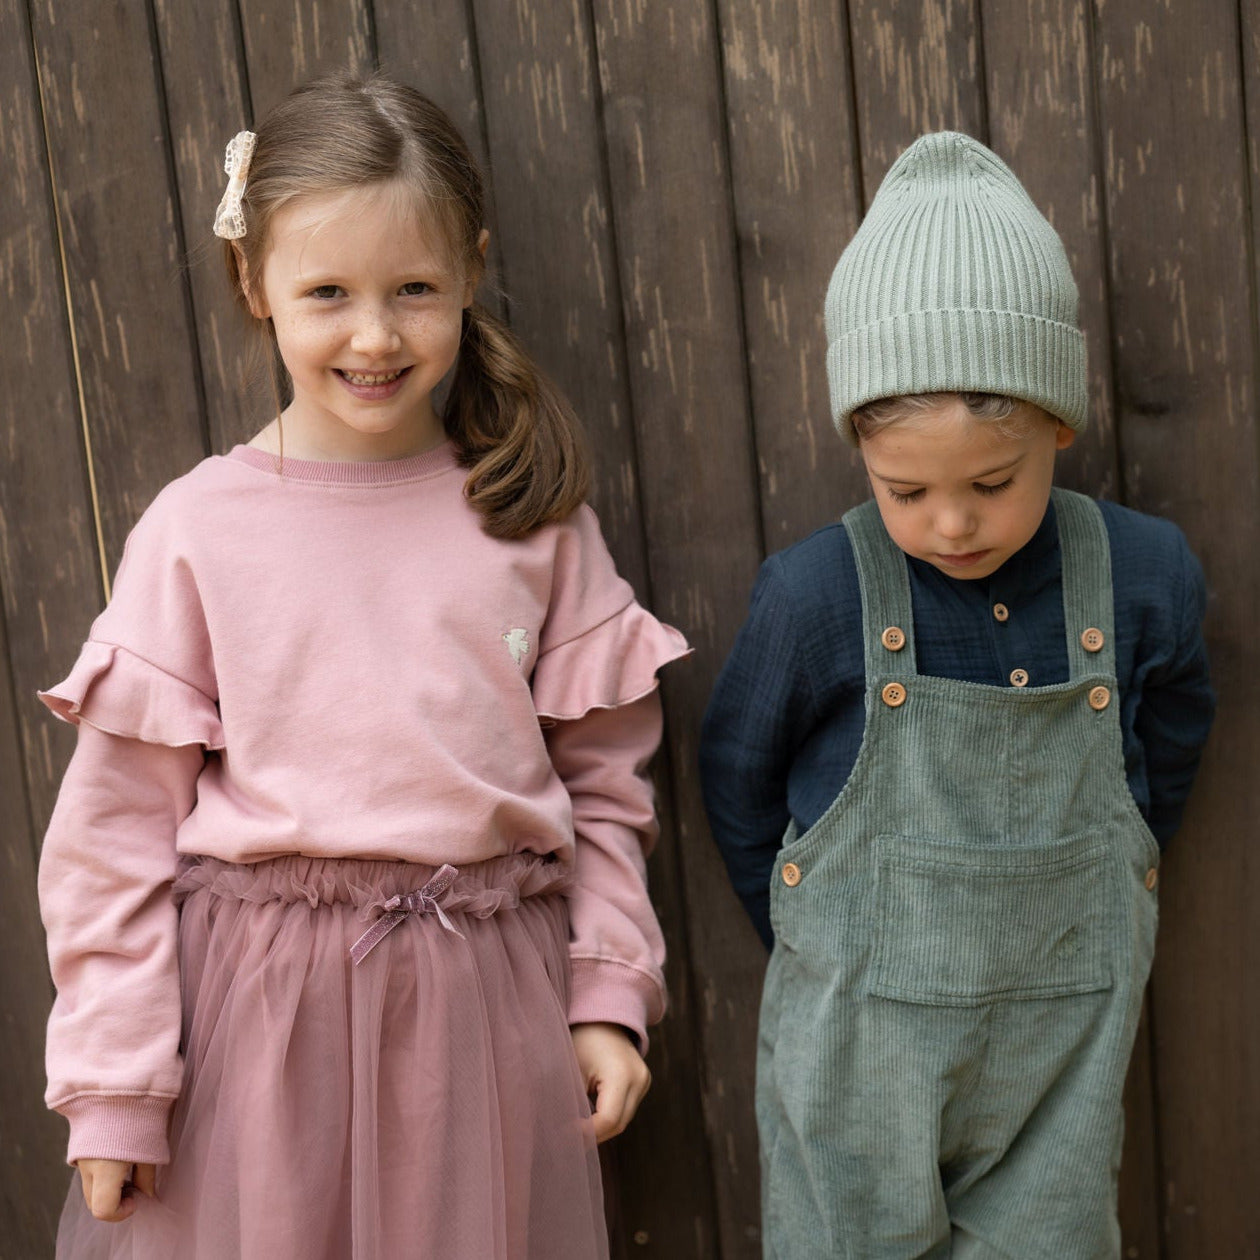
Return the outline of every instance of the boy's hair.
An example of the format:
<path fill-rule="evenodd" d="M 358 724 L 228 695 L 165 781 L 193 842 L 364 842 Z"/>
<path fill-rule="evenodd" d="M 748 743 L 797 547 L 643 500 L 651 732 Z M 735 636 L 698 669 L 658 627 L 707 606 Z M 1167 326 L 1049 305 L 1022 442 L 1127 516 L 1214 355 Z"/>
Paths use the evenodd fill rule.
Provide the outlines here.
<path fill-rule="evenodd" d="M 479 240 L 486 221 L 484 183 L 474 160 L 451 120 L 421 93 L 377 74 L 365 79 L 339 74 L 312 80 L 296 89 L 259 124 L 242 207 L 245 236 L 224 243 L 228 273 L 237 301 L 249 312 L 247 285 L 262 275 L 273 215 L 298 198 L 400 180 L 416 193 L 417 209 L 437 231 L 458 274 L 477 280 L 485 269 Z M 475 302 L 464 313 L 460 352 L 441 420 L 469 474 L 464 492 L 484 518 L 483 528 L 494 537 L 518 538 L 551 521 L 562 519 L 582 503 L 590 485 L 585 449 L 577 419 L 559 390 L 544 376 L 505 325 Z M 274 348 L 270 320 L 264 324 Z"/>
<path fill-rule="evenodd" d="M 898 158 L 885 177 L 865 218 L 835 267 L 826 296 L 827 369 L 833 418 L 839 431 L 853 439 L 852 412 L 875 399 L 948 391 L 1002 394 L 1034 403 L 1075 430 L 1085 426 L 1087 398 L 1084 339 L 1078 326 L 1078 293 L 1062 242 L 1005 163 L 982 144 L 958 132 L 923 135 Z"/>
<path fill-rule="evenodd" d="M 960 402 L 973 418 L 992 425 L 1002 436 L 1023 438 L 1040 418 L 1054 419 L 1044 409 L 1006 395 L 969 391 L 937 391 L 876 399 L 853 410 L 849 419 L 858 440 L 867 439 L 884 430 L 955 402 Z"/>

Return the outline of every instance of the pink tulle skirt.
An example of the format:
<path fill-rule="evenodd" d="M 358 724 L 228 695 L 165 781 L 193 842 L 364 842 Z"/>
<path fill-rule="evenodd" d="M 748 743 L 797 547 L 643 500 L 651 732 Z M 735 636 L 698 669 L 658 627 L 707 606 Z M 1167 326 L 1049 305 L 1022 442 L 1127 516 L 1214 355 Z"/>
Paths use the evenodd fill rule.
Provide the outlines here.
<path fill-rule="evenodd" d="M 436 871 L 407 863 L 286 857 L 243 867 L 206 859 L 188 866 L 178 881 L 185 1077 L 172 1119 L 171 1164 L 159 1172 L 157 1201 L 140 1196 L 133 1219 L 113 1226 L 92 1219 L 75 1177 L 62 1217 L 57 1256 L 146 1260 L 405 1260 L 590 1260 L 607 1256 L 599 1168 L 589 1110 L 569 1037 L 566 872 L 558 863 L 525 854 L 462 867 L 450 887 L 406 916 L 355 966 L 349 952 L 390 900 L 422 889 Z"/>

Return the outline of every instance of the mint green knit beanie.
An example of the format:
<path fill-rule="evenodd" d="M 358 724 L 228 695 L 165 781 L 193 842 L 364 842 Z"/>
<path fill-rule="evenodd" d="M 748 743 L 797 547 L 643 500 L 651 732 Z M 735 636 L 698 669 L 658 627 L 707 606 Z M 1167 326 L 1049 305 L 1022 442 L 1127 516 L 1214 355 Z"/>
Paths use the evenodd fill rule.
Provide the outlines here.
<path fill-rule="evenodd" d="M 826 299 L 827 366 L 833 419 L 841 433 L 855 441 L 850 417 L 857 407 L 881 397 L 942 391 L 974 391 L 1007 395 L 1035 403 L 1077 431 L 1086 425 L 1085 343 L 1077 322 L 1078 294 L 1061 240 L 1008 167 L 986 147 L 964 134 L 944 132 L 921 136 L 891 166 L 862 223 L 834 269 Z"/>

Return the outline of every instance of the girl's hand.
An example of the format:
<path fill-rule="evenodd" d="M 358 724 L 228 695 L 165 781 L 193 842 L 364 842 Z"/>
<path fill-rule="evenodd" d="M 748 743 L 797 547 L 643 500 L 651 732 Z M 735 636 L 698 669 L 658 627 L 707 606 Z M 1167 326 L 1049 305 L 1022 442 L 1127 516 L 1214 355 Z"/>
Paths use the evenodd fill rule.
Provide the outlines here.
<path fill-rule="evenodd" d="M 578 1064 L 589 1096 L 593 1099 L 593 1120 L 597 1142 L 602 1142 L 622 1132 L 630 1122 L 650 1085 L 651 1077 L 647 1066 L 626 1031 L 618 1025 L 607 1023 L 588 1023 L 572 1026 L 571 1033 Z"/>
<path fill-rule="evenodd" d="M 153 1198 L 155 1193 L 155 1164 L 137 1164 L 105 1159 L 81 1159 L 77 1161 L 85 1200 L 94 1217 L 105 1222 L 120 1222 L 131 1216 L 135 1210 L 134 1189 Z"/>

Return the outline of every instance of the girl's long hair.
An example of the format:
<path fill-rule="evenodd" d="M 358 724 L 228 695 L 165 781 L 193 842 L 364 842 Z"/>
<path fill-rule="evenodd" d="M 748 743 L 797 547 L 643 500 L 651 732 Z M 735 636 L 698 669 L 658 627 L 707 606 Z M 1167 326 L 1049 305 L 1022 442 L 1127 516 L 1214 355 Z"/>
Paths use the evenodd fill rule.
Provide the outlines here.
<path fill-rule="evenodd" d="M 250 312 L 250 286 L 262 274 L 272 216 L 295 199 L 400 180 L 416 192 L 417 210 L 440 235 L 452 267 L 465 277 L 479 279 L 484 269 L 480 240 L 485 223 L 484 183 L 470 152 L 448 117 L 421 93 L 379 75 L 364 79 L 342 74 L 315 79 L 294 90 L 259 126 L 242 206 L 246 236 L 224 243 L 228 274 L 238 302 Z M 584 501 L 589 488 L 588 464 L 580 427 L 570 406 L 503 323 L 476 302 L 464 312 L 461 347 L 441 420 L 468 474 L 464 492 L 483 517 L 484 531 L 498 538 L 518 538 L 566 516 Z M 276 362 L 271 321 L 262 321 L 270 340 L 268 362 Z"/>

